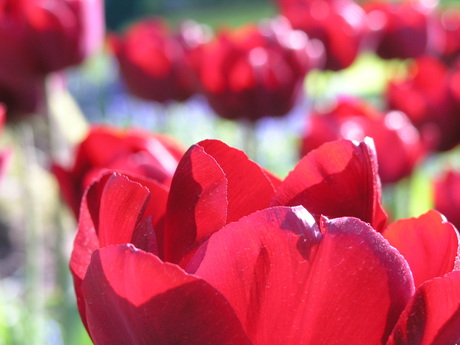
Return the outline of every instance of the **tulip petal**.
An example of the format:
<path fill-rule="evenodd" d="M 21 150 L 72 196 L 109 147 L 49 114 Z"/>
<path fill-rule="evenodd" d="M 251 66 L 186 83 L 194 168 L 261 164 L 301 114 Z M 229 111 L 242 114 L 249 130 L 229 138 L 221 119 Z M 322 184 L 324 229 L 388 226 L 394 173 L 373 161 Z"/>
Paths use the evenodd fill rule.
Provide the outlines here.
<path fill-rule="evenodd" d="M 148 243 L 153 241 L 157 244 L 153 247 L 149 245 L 146 247 L 143 246 L 139 247 L 139 243 L 134 242 L 134 238 L 131 242 L 139 248 L 150 252 L 154 252 L 163 258 L 164 250 L 164 224 L 167 204 L 169 193 L 169 188 L 162 184 L 150 179 L 131 175 L 126 175 L 131 181 L 139 183 L 145 187 L 150 191 L 150 197 L 144 211 L 142 222 L 146 222 L 149 223 L 146 218 L 150 219 L 150 224 L 143 224 L 148 227 L 153 227 L 155 239 L 151 238 L 147 239 Z M 147 248 L 152 248 L 156 247 L 157 252 L 150 250 L 145 249 Z"/>
<path fill-rule="evenodd" d="M 78 228 L 70 263 L 70 267 L 72 272 L 79 310 L 84 324 L 86 325 L 84 309 L 81 293 L 81 283 L 86 273 L 93 252 L 100 247 L 116 244 L 130 243 L 149 196 L 148 190 L 139 184 L 131 181 L 126 177 L 115 173 L 110 173 L 105 175 L 88 189 L 83 198 Z"/>
<path fill-rule="evenodd" d="M 302 205 L 318 220 L 321 214 L 331 218 L 346 216 L 356 217 L 371 224 L 376 230 L 381 230 L 386 220 L 386 215 L 380 203 L 381 189 L 377 171 L 377 164 L 374 146 L 371 139 L 367 138 L 363 142 L 359 143 L 346 140 L 341 140 L 325 143 L 317 149 L 312 151 L 303 158 L 286 178 L 278 190 L 272 202 L 273 206 L 281 205 L 292 206 Z"/>
<path fill-rule="evenodd" d="M 389 225 L 385 230 L 383 234 L 390 244 L 396 248 L 403 255 L 410 265 L 414 278 L 415 286 L 418 286 L 424 282 L 433 278 L 442 276 L 447 273 L 452 271 L 456 262 L 457 257 L 460 256 L 460 244 L 458 235 L 453 225 L 447 221 L 439 212 L 432 210 L 417 218 L 403 219 Z"/>
<path fill-rule="evenodd" d="M 397 324 L 387 344 L 391 345 L 395 344 L 400 345 L 437 345 L 458 344 L 460 340 L 460 271 L 453 271 L 443 276 L 428 281 L 420 286 L 414 296 L 401 315 Z"/>
<path fill-rule="evenodd" d="M 165 224 L 166 231 L 165 236 L 165 260 L 171 262 L 177 262 L 198 243 L 214 232 L 226 225 L 228 204 L 227 197 L 227 178 L 215 159 L 204 151 L 200 145 L 193 145 L 185 154 L 179 163 L 171 185 L 166 213 Z"/>
<path fill-rule="evenodd" d="M 227 223 L 235 221 L 242 217 L 254 212 L 268 207 L 274 194 L 274 189 L 273 185 L 261 167 L 249 159 L 242 151 L 232 148 L 220 141 L 216 140 L 207 140 L 199 143 L 198 145 L 204 148 L 205 152 L 213 157 L 224 172 L 228 181 L 228 208 Z"/>
<path fill-rule="evenodd" d="M 387 338 L 405 305 L 412 295 L 414 288 L 410 271 L 406 261 L 383 237 L 368 225 L 355 218 L 342 218 L 329 221 L 323 218 L 319 229 L 312 216 L 302 207 L 274 207 L 253 214 L 227 226 L 211 236 L 199 249 L 189 263 L 187 270 L 203 278 L 223 294 L 231 304 L 253 344 L 376 344 Z"/>
<path fill-rule="evenodd" d="M 133 245 L 120 245 L 105 248 L 94 252 L 82 289 L 85 297 L 87 318 L 92 339 L 98 345 L 126 344 L 191 345 L 239 344 L 243 345 L 250 344 L 233 310 L 221 294 L 203 280 L 187 274 L 175 265 L 163 262 L 154 255 L 138 250 Z"/>

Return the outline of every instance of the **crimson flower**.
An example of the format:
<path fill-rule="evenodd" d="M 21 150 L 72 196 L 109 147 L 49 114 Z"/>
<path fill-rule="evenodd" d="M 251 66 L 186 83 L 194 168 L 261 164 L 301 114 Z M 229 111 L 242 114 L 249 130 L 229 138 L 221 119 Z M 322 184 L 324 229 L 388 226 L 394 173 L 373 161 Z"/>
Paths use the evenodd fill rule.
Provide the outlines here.
<path fill-rule="evenodd" d="M 169 100 L 184 101 L 196 92 L 196 82 L 193 70 L 193 63 L 194 53 L 202 43 L 196 36 L 190 35 L 190 29 L 196 34 L 196 28 L 187 27 L 188 29 L 182 31 L 180 36 L 175 36 L 165 22 L 158 18 L 148 18 L 132 25 L 123 36 L 112 35 L 111 40 L 113 49 L 118 61 L 121 75 L 129 91 L 134 95 L 143 99 L 161 102 Z"/>
<path fill-rule="evenodd" d="M 137 129 L 122 130 L 106 126 L 94 126 L 76 149 L 75 160 L 72 167 L 66 168 L 54 163 L 52 169 L 59 183 L 62 195 L 72 210 L 76 217 L 78 217 L 80 205 L 84 190 L 104 173 L 109 170 L 127 173 L 151 178 L 161 184 L 169 185 L 178 162 L 185 151 L 173 140 L 166 136 L 154 134 Z"/>
<path fill-rule="evenodd" d="M 343 69 L 351 65 L 356 58 L 360 51 L 363 38 L 368 29 L 366 19 L 366 15 L 362 8 L 353 1 L 349 0 L 277 0 L 282 14 L 288 18 L 294 28 L 304 31 L 309 37 L 318 39 L 325 45 L 326 59 L 324 69 L 336 71 Z"/>
<path fill-rule="evenodd" d="M 460 10 L 457 8 L 449 8 L 437 14 L 434 20 L 433 41 L 431 52 L 435 54 L 448 65 L 453 64 L 456 59 L 460 58 L 460 42 L 458 38 L 460 35 Z"/>
<path fill-rule="evenodd" d="M 340 344 L 379 344 L 401 339 L 414 333 L 429 340 L 451 339 L 459 333 L 453 322 L 459 311 L 460 274 L 453 271 L 459 243 L 455 229 L 434 211 L 418 219 L 407 219 L 402 230 L 396 225 L 384 233 L 396 246 L 399 239 L 413 239 L 414 255 L 403 245 L 400 252 L 366 222 L 352 217 L 342 217 L 345 207 L 365 207 L 371 215 L 375 198 L 361 198 L 358 204 L 352 193 L 361 193 L 357 186 L 367 189 L 367 196 L 374 195 L 376 173 L 369 155 L 370 147 L 344 140 L 326 144 L 306 157 L 283 182 L 249 160 L 243 153 L 211 139 L 192 146 L 179 163 L 170 188 L 148 179 L 108 172 L 85 192 L 71 263 L 80 314 L 95 344 Z M 313 215 L 306 210 L 320 204 L 327 213 L 336 212 L 329 219 L 319 213 Z M 274 206 L 285 202 L 296 206 Z M 429 262 L 425 269 L 419 262 Z"/>
<path fill-rule="evenodd" d="M 374 28 L 379 34 L 373 36 L 377 38 L 376 52 L 382 59 L 400 59 L 415 58 L 425 53 L 428 47 L 429 24 L 432 8 L 426 5 L 427 2 L 416 0 L 410 0 L 408 1 L 386 2 L 381 1 L 367 2 L 364 7 Z"/>
<path fill-rule="evenodd" d="M 2 181 L 6 175 L 6 171 L 9 165 L 11 157 L 11 151 L 7 150 L 4 150 L 0 151 L 0 181 Z M 2 130 L 6 119 L 6 108 L 0 102 L 0 131 Z"/>
<path fill-rule="evenodd" d="M 389 109 L 397 109 L 407 114 L 411 121 L 415 125 L 431 144 L 433 149 L 441 151 L 449 150 L 459 143 L 460 121 L 458 114 L 460 107 L 460 72 L 457 77 L 454 71 L 450 71 L 442 62 L 431 56 L 423 56 L 416 59 L 410 69 L 407 79 L 390 81 L 387 92 L 387 100 Z"/>
<path fill-rule="evenodd" d="M 44 92 L 44 78 L 48 73 L 60 70 L 80 63 L 99 46 L 103 38 L 104 25 L 102 0 L 2 0 L 0 4 L 0 41 L 9 48 L 0 50 L 0 100 L 8 105 L 8 112 L 31 112 L 39 110 Z"/>
<path fill-rule="evenodd" d="M 222 31 L 215 40 L 207 44 L 203 49 L 201 57 L 200 80 L 203 91 L 209 103 L 219 116 L 230 119 L 238 119 L 242 118 L 254 121 L 266 116 L 282 116 L 289 112 L 298 99 L 303 86 L 304 79 L 307 72 L 321 56 L 322 48 L 318 41 L 312 41 L 302 32 L 293 30 L 285 19 L 279 18 L 258 26 L 249 25 L 234 31 Z"/>
<path fill-rule="evenodd" d="M 458 211 L 460 204 L 460 172 L 453 170 L 448 170 L 436 178 L 433 184 L 434 202 L 434 207 L 442 213 L 460 230 L 460 215 Z"/>
<path fill-rule="evenodd" d="M 393 111 L 383 114 L 368 104 L 361 100 L 353 98 L 339 98 L 334 108 L 325 113 L 317 112 L 311 113 L 307 119 L 306 130 L 303 137 L 301 151 L 302 155 L 316 148 L 325 142 L 343 138 L 351 140 L 363 140 L 366 135 L 374 139 L 378 159 L 379 173 L 382 183 L 391 183 L 410 175 L 417 163 L 424 157 L 425 147 L 417 130 L 403 113 L 398 111 Z"/>

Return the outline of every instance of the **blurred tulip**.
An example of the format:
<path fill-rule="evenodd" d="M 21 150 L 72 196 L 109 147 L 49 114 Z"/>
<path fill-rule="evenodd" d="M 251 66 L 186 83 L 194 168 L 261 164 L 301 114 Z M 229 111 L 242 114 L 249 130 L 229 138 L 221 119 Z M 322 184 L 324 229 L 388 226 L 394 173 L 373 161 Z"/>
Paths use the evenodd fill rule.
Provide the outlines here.
<path fill-rule="evenodd" d="M 90 131 L 87 136 L 76 149 L 75 160 L 71 168 L 66 168 L 55 164 L 52 169 L 59 183 L 62 195 L 72 210 L 74 214 L 78 219 L 80 203 L 84 191 L 92 182 L 100 177 L 104 172 L 111 170 L 149 178 L 161 185 L 169 186 L 178 161 L 182 156 L 184 151 L 175 141 L 168 137 L 143 131 L 139 129 L 122 130 L 105 126 L 95 126 Z"/>
<path fill-rule="evenodd" d="M 366 3 L 364 7 L 368 15 L 371 24 L 378 33 L 377 37 L 376 52 L 382 59 L 400 59 L 415 58 L 423 54 L 427 51 L 428 44 L 429 26 L 430 17 L 434 6 L 434 2 L 415 0 L 391 2 L 375 1 Z"/>
<path fill-rule="evenodd" d="M 363 37 L 368 30 L 365 13 L 360 6 L 351 0 L 277 0 L 281 9 L 281 13 L 288 18 L 294 28 L 304 31 L 309 37 L 318 39 L 324 44 L 325 48 L 326 61 L 323 67 L 324 69 L 336 71 L 346 68 L 352 64 L 360 51 Z"/>
<path fill-rule="evenodd" d="M 425 152 L 425 147 L 416 128 L 410 122 L 404 114 L 398 111 L 392 111 L 386 114 L 382 114 L 373 107 L 358 99 L 350 98 L 340 98 L 334 108 L 325 113 L 312 113 L 307 120 L 306 130 L 303 138 L 301 151 L 302 156 L 326 142 L 342 138 L 361 141 L 367 136 L 373 137 L 378 159 L 379 173 L 382 183 L 391 183 L 409 175 L 424 156 Z"/>
<path fill-rule="evenodd" d="M 0 50 L 0 100 L 7 105 L 9 114 L 14 113 L 28 113 L 40 111 L 45 93 L 44 80 L 46 74 L 80 63 L 102 43 L 104 25 L 102 0 L 2 0 L 0 4 L 0 41 L 9 48 Z"/>
<path fill-rule="evenodd" d="M 448 65 L 451 65 L 456 59 L 460 58 L 460 9 L 456 8 L 449 8 L 438 13 L 435 19 L 433 34 L 430 52 L 437 56 Z"/>
<path fill-rule="evenodd" d="M 192 65 L 195 59 L 194 52 L 202 44 L 201 39 L 205 40 L 204 36 L 196 37 L 204 33 L 199 31 L 199 26 L 184 25 L 178 36 L 172 33 L 166 23 L 158 18 L 150 18 L 145 20 L 137 22 L 128 29 L 124 36 L 111 36 L 111 44 L 119 64 L 121 76 L 130 92 L 136 96 L 148 100 L 163 102 L 170 100 L 184 101 L 196 92 L 196 81 L 193 74 Z"/>
<path fill-rule="evenodd" d="M 456 108 L 459 104 L 460 98 L 456 100 L 454 95 L 457 87 L 460 91 L 460 79 L 451 77 L 451 73 L 446 66 L 434 57 L 424 56 L 415 60 L 411 67 L 408 77 L 404 80 L 394 80 L 389 82 L 387 93 L 387 100 L 389 109 L 398 109 L 406 114 L 430 144 L 433 149 L 442 151 L 451 149 L 460 142 L 460 117 Z"/>
<path fill-rule="evenodd" d="M 259 26 L 247 26 L 234 31 L 224 31 L 219 34 L 217 39 L 205 46 L 202 52 L 200 79 L 203 90 L 211 106 L 219 116 L 230 119 L 244 119 L 255 121 L 266 116 L 282 116 L 288 113 L 294 105 L 303 90 L 303 82 L 306 74 L 322 56 L 322 47 L 318 41 L 311 41 L 303 32 L 292 30 L 286 19 L 278 18 L 271 21 L 263 23 Z"/>
<path fill-rule="evenodd" d="M 0 152 L 0 183 L 3 181 L 11 159 L 11 151 L 9 150 L 3 150 L 1 151 Z M 4 106 L 0 103 L 0 133 L 3 129 L 3 127 L 6 120 L 6 110 Z"/>
<path fill-rule="evenodd" d="M 460 230 L 460 215 L 459 211 L 460 205 L 460 171 L 449 170 L 445 172 L 434 181 L 434 207 L 446 216 L 448 220 L 454 224 Z"/>
<path fill-rule="evenodd" d="M 356 144 L 344 140 L 324 145 L 306 157 L 282 183 L 266 171 L 247 159 L 243 153 L 217 141 L 207 140 L 191 147 L 179 163 L 169 191 L 160 188 L 149 180 L 112 173 L 103 176 L 88 188 L 83 199 L 79 224 L 70 264 L 81 317 L 95 345 L 152 343 L 165 344 L 339 344 L 383 344 L 389 339 L 397 341 L 400 333 L 413 332 L 428 340 L 458 336 L 458 327 L 448 321 L 459 312 L 460 275 L 454 271 L 460 245 L 455 229 L 435 211 L 385 231 L 390 243 L 367 223 L 353 217 L 333 216 L 331 220 L 320 214 L 351 206 L 347 200 L 353 192 L 364 191 L 356 186 L 365 182 L 366 177 L 355 172 L 362 171 L 376 178 L 374 166 L 365 152 L 371 151 L 366 143 Z M 444 293 L 442 307 L 431 306 L 438 301 L 437 291 Z M 414 315 L 425 315 L 430 322 L 419 321 L 413 324 Z M 371 204 L 360 204 L 364 213 L 372 210 Z M 290 207 L 276 205 L 283 200 L 289 200 Z M 410 252 L 409 239 L 415 249 Z M 317 212 L 306 211 L 316 207 Z"/>

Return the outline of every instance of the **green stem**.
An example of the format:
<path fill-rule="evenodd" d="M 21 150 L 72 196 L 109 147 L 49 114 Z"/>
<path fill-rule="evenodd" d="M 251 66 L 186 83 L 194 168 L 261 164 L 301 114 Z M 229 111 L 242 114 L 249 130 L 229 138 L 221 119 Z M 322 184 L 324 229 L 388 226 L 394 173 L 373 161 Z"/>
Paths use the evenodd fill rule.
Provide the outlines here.
<path fill-rule="evenodd" d="M 40 203 L 37 199 L 36 181 L 37 157 L 36 149 L 34 143 L 34 137 L 33 130 L 26 121 L 20 124 L 19 136 L 22 145 L 23 159 L 21 166 L 21 178 L 23 182 L 23 204 L 25 212 L 24 222 L 25 236 L 25 285 L 24 298 L 26 302 L 27 310 L 27 315 L 24 321 L 24 328 L 28 343 L 32 345 L 40 345 L 45 343 L 45 337 L 44 333 L 46 316 L 45 305 L 44 258 L 43 225 L 40 218 Z"/>
<path fill-rule="evenodd" d="M 252 121 L 241 121 L 239 126 L 241 130 L 242 138 L 242 142 L 241 146 L 243 150 L 250 159 L 257 161 L 259 157 L 258 156 L 258 150 L 257 127 L 257 123 Z"/>

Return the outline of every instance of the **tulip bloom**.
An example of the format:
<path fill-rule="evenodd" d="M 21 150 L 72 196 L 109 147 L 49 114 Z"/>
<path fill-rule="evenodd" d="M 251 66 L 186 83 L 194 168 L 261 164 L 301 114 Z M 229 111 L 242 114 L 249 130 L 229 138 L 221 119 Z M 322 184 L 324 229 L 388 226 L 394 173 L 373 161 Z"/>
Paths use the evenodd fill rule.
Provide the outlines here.
<path fill-rule="evenodd" d="M 124 36 L 113 35 L 111 39 L 112 47 L 119 64 L 121 76 L 130 92 L 134 95 L 143 99 L 161 102 L 171 100 L 184 101 L 196 92 L 196 82 L 192 66 L 193 60 L 191 56 L 197 47 L 187 46 L 187 39 L 183 37 L 177 37 L 173 35 L 166 23 L 158 19 L 150 18 L 136 23 L 128 29 Z M 181 34 L 187 36 L 187 30 Z M 201 42 L 194 41 L 198 46 Z"/>
<path fill-rule="evenodd" d="M 320 57 L 322 50 L 319 42 L 314 43 L 302 32 L 292 30 L 286 20 L 280 18 L 258 27 L 254 26 L 247 26 L 234 31 L 222 31 L 215 40 L 207 44 L 203 49 L 201 57 L 200 78 L 202 89 L 209 103 L 219 116 L 230 119 L 244 119 L 255 121 L 266 116 L 282 116 L 288 113 L 299 98 L 306 73 Z"/>
<path fill-rule="evenodd" d="M 325 45 L 326 61 L 323 69 L 336 71 L 346 68 L 352 64 L 360 51 L 363 38 L 368 29 L 366 19 L 366 15 L 362 8 L 353 1 L 345 0 L 278 0 L 282 15 L 288 18 L 294 28 L 304 31 L 309 37 L 318 39 Z"/>
<path fill-rule="evenodd" d="M 75 216 L 78 217 L 83 192 L 92 182 L 100 177 L 105 172 L 109 170 L 147 177 L 152 179 L 163 185 L 169 185 L 178 162 L 185 151 L 173 140 L 163 135 L 153 134 L 137 129 L 132 129 L 125 131 L 106 126 L 94 126 L 90 131 L 87 136 L 76 149 L 75 160 L 71 168 L 66 168 L 56 164 L 52 168 L 53 172 L 58 180 L 63 197 L 71 208 Z"/>
<path fill-rule="evenodd" d="M 363 140 L 365 136 L 373 137 L 375 143 L 379 167 L 379 173 L 382 183 L 391 183 L 409 175 L 424 156 L 425 148 L 417 129 L 412 125 L 407 117 L 401 112 L 393 111 L 386 114 L 382 114 L 371 106 L 360 100 L 351 98 L 340 98 L 334 108 L 326 113 L 315 112 L 309 115 L 302 143 L 301 153 L 305 154 L 326 142 L 343 138 L 351 140 Z"/>
<path fill-rule="evenodd" d="M 44 78 L 48 73 L 60 70 L 67 67 L 79 64 L 102 44 L 104 30 L 103 5 L 103 0 L 5 0 L 0 3 L 0 41 L 9 48 L 0 50 L 0 101 L 7 103 L 8 111 L 31 112 L 39 110 L 41 105 L 44 92 Z"/>
<path fill-rule="evenodd" d="M 377 38 L 376 51 L 377 55 L 384 59 L 400 59 L 415 58 L 420 56 L 426 52 L 428 45 L 429 24 L 432 8 L 427 6 L 423 1 L 415 0 L 408 1 L 388 2 L 381 2 L 379 1 L 366 3 L 365 8 L 370 20 L 374 25 L 378 33 L 375 37 Z"/>
<path fill-rule="evenodd" d="M 444 214 L 450 222 L 451 221 L 460 230 L 460 215 L 458 211 L 460 206 L 460 172 L 452 170 L 447 170 L 443 175 L 436 178 L 433 185 L 434 199 L 434 204 L 435 208 Z"/>
<path fill-rule="evenodd" d="M 430 249 L 412 259 L 403 245 L 401 253 L 368 224 L 357 218 L 343 216 L 344 208 L 363 207 L 362 214 L 373 214 L 374 198 L 358 198 L 362 204 L 357 203 L 352 193 L 362 192 L 355 186 L 368 184 L 366 196 L 372 195 L 373 178 L 377 178 L 367 145 L 343 141 L 330 143 L 313 152 L 282 182 L 247 159 L 244 154 L 217 141 L 204 141 L 192 147 L 179 163 L 169 191 L 150 180 L 108 172 L 85 192 L 71 263 L 80 314 L 95 344 L 297 344 L 380 344 L 415 331 L 428 339 L 449 339 L 458 334 L 458 328 L 448 321 L 458 313 L 460 277 L 453 269 L 459 245 L 456 230 L 437 213 L 430 213 L 422 218 L 407 220 L 410 230 L 388 229 L 388 238 L 396 244 L 400 239 L 415 237 L 414 247 Z M 449 308 L 441 309 L 431 305 L 438 300 L 437 290 L 443 292 Z M 333 219 L 328 219 L 317 209 L 314 216 L 303 206 L 320 207 Z M 425 272 L 418 259 L 428 260 L 436 256 Z M 427 316 L 429 323 L 417 322 L 419 314 Z M 414 283 L 414 277 L 430 280 L 422 284 Z M 283 203 L 295 206 L 271 206 Z"/>
<path fill-rule="evenodd" d="M 0 152 L 0 182 L 3 180 L 6 174 L 6 171 L 9 165 L 11 157 L 11 151 L 7 150 L 4 150 Z M 6 110 L 4 106 L 0 103 L 0 131 L 2 130 L 6 119 Z"/>
<path fill-rule="evenodd" d="M 437 56 L 448 65 L 452 65 L 456 59 L 460 57 L 460 42 L 458 38 L 460 35 L 460 10 L 454 7 L 444 10 L 437 14 L 434 20 L 434 28 L 432 33 L 433 39 L 430 52 Z"/>
<path fill-rule="evenodd" d="M 449 150 L 459 143 L 460 121 L 458 114 L 460 107 L 460 91 L 457 95 L 456 90 L 460 90 L 460 79 L 441 62 L 434 57 L 424 56 L 415 60 L 410 69 L 407 79 L 390 81 L 387 92 L 387 100 L 389 109 L 397 109 L 407 114 L 411 121 L 415 125 L 430 144 L 433 149 L 441 151 Z"/>

